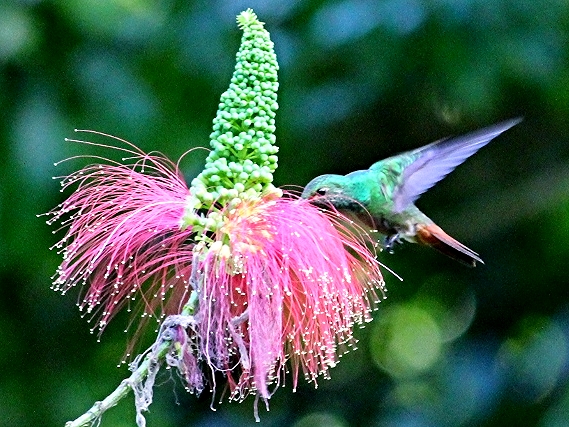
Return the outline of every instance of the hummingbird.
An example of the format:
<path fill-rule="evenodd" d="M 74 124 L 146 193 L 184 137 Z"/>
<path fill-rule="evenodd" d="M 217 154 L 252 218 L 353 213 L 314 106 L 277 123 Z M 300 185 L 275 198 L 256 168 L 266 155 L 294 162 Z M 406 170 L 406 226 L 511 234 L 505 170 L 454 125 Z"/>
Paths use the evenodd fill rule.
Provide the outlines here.
<path fill-rule="evenodd" d="M 415 202 L 422 194 L 441 180 L 467 159 L 497 136 L 520 122 L 522 118 L 515 118 L 460 136 L 444 138 L 423 147 L 403 153 L 374 163 L 369 169 L 355 171 L 345 175 L 326 174 L 316 177 L 305 186 L 301 197 L 310 200 L 312 204 L 324 209 L 333 209 L 356 218 L 366 225 L 385 236 L 383 244 L 390 251 L 396 243 L 400 243 L 404 240 L 429 246 L 467 266 L 474 267 L 477 262 L 484 263 L 478 254 L 450 236 L 415 206 Z"/>

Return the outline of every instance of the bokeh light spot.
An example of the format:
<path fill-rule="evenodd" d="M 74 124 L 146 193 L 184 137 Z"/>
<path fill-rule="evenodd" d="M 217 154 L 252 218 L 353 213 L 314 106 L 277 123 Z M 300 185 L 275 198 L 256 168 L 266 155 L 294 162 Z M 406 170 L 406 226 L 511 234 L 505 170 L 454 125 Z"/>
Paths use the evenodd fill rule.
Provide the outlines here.
<path fill-rule="evenodd" d="M 567 360 L 567 340 L 560 326 L 553 320 L 544 317 L 528 316 L 521 321 L 514 335 L 505 341 L 500 348 L 497 358 L 499 366 L 509 373 L 512 390 L 524 400 L 539 401 L 550 394 L 558 382 L 564 366 Z"/>
<path fill-rule="evenodd" d="M 393 376 L 402 377 L 425 371 L 432 367 L 440 355 L 442 343 L 441 330 L 429 312 L 414 305 L 401 305 L 384 314 L 375 327 L 371 339 L 371 350 L 373 359 L 379 367 Z"/>
<path fill-rule="evenodd" d="M 12 8 L 5 6 L 0 6 L 0 61 L 4 61 L 12 59 L 25 52 L 35 44 L 36 38 L 36 33 L 32 21 L 27 14 L 20 9 Z"/>
<path fill-rule="evenodd" d="M 333 414 L 327 413 L 321 413 L 315 412 L 307 415 L 302 418 L 294 424 L 294 427 L 347 427 L 347 423 L 341 418 Z"/>

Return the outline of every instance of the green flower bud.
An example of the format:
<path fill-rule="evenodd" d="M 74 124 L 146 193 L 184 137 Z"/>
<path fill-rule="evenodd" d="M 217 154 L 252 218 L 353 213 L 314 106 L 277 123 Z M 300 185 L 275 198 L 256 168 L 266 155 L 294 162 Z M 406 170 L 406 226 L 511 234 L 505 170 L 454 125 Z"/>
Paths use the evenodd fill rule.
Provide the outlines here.
<path fill-rule="evenodd" d="M 187 206 L 184 218 L 185 227 L 191 223 L 199 224 L 211 230 L 217 230 L 223 222 L 223 218 L 214 215 L 219 208 L 217 204 L 224 206 L 233 206 L 235 200 L 260 198 L 265 192 L 276 194 L 276 190 L 271 184 L 278 160 L 275 134 L 275 112 L 278 108 L 277 98 L 278 82 L 278 65 L 269 34 L 250 8 L 237 17 L 238 27 L 243 31 L 240 48 L 236 55 L 236 64 L 229 88 L 221 95 L 217 114 L 213 122 L 213 129 L 210 135 L 210 145 L 212 150 L 207 157 L 204 170 L 191 183 L 190 193 L 194 200 Z M 190 214 L 197 209 L 205 209 L 209 211 L 207 218 Z"/>

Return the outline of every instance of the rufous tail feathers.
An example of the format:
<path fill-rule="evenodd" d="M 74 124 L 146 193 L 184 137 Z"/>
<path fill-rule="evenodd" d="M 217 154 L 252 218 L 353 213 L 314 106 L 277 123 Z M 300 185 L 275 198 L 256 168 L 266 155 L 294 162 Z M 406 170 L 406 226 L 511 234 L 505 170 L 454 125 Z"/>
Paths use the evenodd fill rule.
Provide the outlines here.
<path fill-rule="evenodd" d="M 452 258 L 470 267 L 475 267 L 477 261 L 484 264 L 478 254 L 467 247 L 450 236 L 438 226 L 434 224 L 425 225 L 420 224 L 417 225 L 416 234 L 417 241 L 423 244 L 430 246 L 451 258 Z"/>

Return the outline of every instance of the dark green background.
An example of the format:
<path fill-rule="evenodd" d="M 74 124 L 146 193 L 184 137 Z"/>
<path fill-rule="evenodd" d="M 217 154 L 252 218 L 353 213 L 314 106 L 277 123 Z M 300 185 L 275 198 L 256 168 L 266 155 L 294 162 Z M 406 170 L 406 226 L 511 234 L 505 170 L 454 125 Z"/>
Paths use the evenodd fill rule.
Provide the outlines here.
<path fill-rule="evenodd" d="M 58 238 L 37 214 L 47 211 L 65 198 L 52 176 L 65 174 L 85 164 L 80 160 L 53 167 L 54 162 L 73 155 L 93 153 L 92 148 L 63 141 L 77 128 L 95 129 L 128 139 L 146 151 L 159 150 L 174 160 L 191 147 L 206 146 L 219 97 L 229 83 L 240 38 L 234 15 L 252 6 L 271 33 L 281 67 L 277 136 L 280 152 L 276 185 L 302 185 L 320 173 L 344 173 L 367 166 L 386 156 L 511 117 L 524 116 L 526 120 L 482 150 L 421 199 L 418 205 L 448 232 L 481 254 L 487 265 L 469 270 L 429 249 L 407 245 L 380 259 L 405 279 L 402 283 L 386 271 L 389 296 L 374 315 L 375 321 L 359 332 L 359 349 L 344 356 L 329 381 L 320 381 L 318 389 L 304 382 L 294 394 L 289 383 L 275 394 L 268 413 L 261 409 L 262 426 L 353 426 L 404 427 L 482 425 L 569 426 L 569 142 L 569 3 L 565 1 L 470 0 L 218 1 L 86 0 L 48 1 L 21 0 L 0 3 L 0 219 L 0 426 L 62 426 L 112 391 L 128 371 L 115 368 L 124 352 L 126 315 L 113 321 L 99 343 L 76 308 L 79 288 L 63 297 L 50 290 L 50 277 L 61 259 L 50 247 Z M 210 406 L 211 397 L 187 395 L 177 380 L 163 374 L 147 419 L 149 427 L 254 425 L 252 401 Z M 131 397 L 106 414 L 100 426 L 134 426 L 133 401 Z M 199 172 L 206 154 L 199 150 L 181 164 L 188 181 Z"/>

